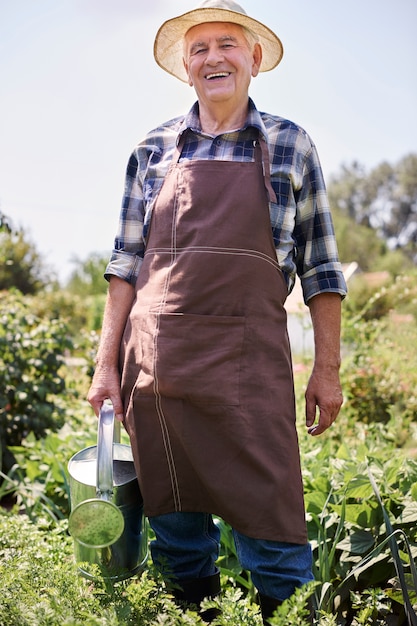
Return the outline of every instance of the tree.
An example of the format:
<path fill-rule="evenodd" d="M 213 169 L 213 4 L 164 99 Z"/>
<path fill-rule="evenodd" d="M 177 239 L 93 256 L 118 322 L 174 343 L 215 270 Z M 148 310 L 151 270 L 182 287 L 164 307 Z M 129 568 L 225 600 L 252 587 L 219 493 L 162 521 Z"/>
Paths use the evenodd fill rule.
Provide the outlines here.
<path fill-rule="evenodd" d="M 417 154 L 409 154 L 394 165 L 383 162 L 376 167 L 368 174 L 362 166 L 355 162 L 350 166 L 343 166 L 339 175 L 331 179 L 328 188 L 330 203 L 333 208 L 359 225 L 373 230 L 390 250 L 402 250 L 413 263 L 417 263 Z"/>
<path fill-rule="evenodd" d="M 395 190 L 391 212 L 391 219 L 387 226 L 387 236 L 392 236 L 395 242 L 397 247 L 405 248 L 417 264 L 417 154 L 410 154 L 400 161 L 397 170 L 397 186 Z"/>
<path fill-rule="evenodd" d="M 103 277 L 109 258 L 109 254 L 102 254 L 96 252 L 92 253 L 83 261 L 77 258 L 73 259 L 73 263 L 76 265 L 76 269 L 72 272 L 66 288 L 72 293 L 82 296 L 89 296 L 105 294 L 107 291 L 107 283 Z"/>
<path fill-rule="evenodd" d="M 357 262 L 362 271 L 373 271 L 377 269 L 385 269 L 383 262 L 387 257 L 392 255 L 389 250 L 387 244 L 377 235 L 376 231 L 369 226 L 361 224 L 355 224 L 351 218 L 336 207 L 333 211 L 333 217 L 340 259 L 342 263 L 349 263 L 353 261 Z"/>
<path fill-rule="evenodd" d="M 0 211 L 0 291 L 15 288 L 24 294 L 35 294 L 51 281 L 51 277 L 47 273 L 42 259 L 35 247 L 29 240 L 25 231 L 21 228 L 14 228 L 9 218 Z"/>

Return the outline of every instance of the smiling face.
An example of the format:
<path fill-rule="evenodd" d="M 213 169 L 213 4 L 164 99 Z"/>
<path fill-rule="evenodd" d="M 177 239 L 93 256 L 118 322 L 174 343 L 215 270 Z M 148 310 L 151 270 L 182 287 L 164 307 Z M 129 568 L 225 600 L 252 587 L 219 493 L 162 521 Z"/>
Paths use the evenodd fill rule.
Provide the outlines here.
<path fill-rule="evenodd" d="M 240 25 L 229 23 L 217 22 L 201 24 L 190 29 L 186 34 L 184 44 L 184 65 L 188 75 L 188 83 L 195 88 L 200 104 L 208 106 L 219 103 L 237 105 L 247 102 L 249 85 L 252 77 L 258 74 L 262 58 L 262 52 L 259 44 L 250 42 L 245 30 Z"/>

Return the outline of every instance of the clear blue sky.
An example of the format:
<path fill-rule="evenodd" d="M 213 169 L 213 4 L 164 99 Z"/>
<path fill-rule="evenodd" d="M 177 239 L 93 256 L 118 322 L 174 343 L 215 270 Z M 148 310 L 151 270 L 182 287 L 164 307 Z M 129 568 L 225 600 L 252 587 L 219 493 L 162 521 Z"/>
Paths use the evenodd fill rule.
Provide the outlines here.
<path fill-rule="evenodd" d="M 192 89 L 162 71 L 153 60 L 152 49 L 155 32 L 164 20 L 196 7 L 198 0 L 0 0 L 0 208 L 17 226 L 23 226 L 45 260 L 65 279 L 73 267 L 71 258 L 85 259 L 91 252 L 110 252 L 117 224 L 126 163 L 132 149 L 150 127 L 186 111 L 195 100 Z M 279 68 L 255 78 L 250 91 L 259 109 L 290 118 L 308 130 L 318 148 L 326 179 L 338 172 L 341 165 L 356 160 L 369 169 L 386 160 L 393 164 L 410 152 L 417 152 L 417 0 L 292 0 L 242 0 L 242 5 L 249 14 L 270 26 L 282 39 L 286 53 Z"/>

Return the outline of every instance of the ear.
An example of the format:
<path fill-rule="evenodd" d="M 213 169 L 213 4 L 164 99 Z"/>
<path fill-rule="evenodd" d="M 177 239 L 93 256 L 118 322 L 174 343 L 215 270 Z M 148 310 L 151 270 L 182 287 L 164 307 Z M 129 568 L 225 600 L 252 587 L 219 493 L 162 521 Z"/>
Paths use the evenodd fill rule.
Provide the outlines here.
<path fill-rule="evenodd" d="M 252 77 L 256 77 L 258 75 L 260 68 L 262 60 L 262 49 L 261 44 L 257 43 L 254 45 L 253 54 L 252 76 Z"/>
<path fill-rule="evenodd" d="M 183 64 L 188 77 L 188 82 L 189 86 L 193 86 L 193 84 L 190 75 L 188 67 L 188 64 L 187 64 L 185 59 L 183 57 Z"/>

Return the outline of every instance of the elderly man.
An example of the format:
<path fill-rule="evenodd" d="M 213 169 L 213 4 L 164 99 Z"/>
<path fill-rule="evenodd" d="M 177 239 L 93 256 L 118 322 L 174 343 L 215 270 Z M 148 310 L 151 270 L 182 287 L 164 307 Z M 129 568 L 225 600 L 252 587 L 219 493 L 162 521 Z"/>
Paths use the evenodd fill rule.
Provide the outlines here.
<path fill-rule="evenodd" d="M 231 524 L 241 565 L 248 570 L 258 591 L 265 624 L 277 606 L 312 577 L 311 550 L 307 538 L 295 414 L 293 378 L 284 304 L 298 271 L 312 318 L 315 340 L 315 362 L 306 393 L 306 426 L 314 437 L 324 432 L 335 420 L 343 400 L 339 380 L 341 300 L 347 292 L 338 257 L 322 174 L 314 144 L 304 130 L 286 119 L 258 111 L 247 93 L 253 76 L 276 67 L 284 54 L 279 37 L 231 0 L 206 0 L 196 9 L 163 23 L 157 34 L 154 49 L 156 61 L 166 71 L 194 87 L 198 100 L 187 115 L 171 120 L 149 133 L 133 152 L 128 165 L 120 226 L 105 277 L 110 281 L 97 364 L 88 398 L 97 413 L 104 400 L 111 399 L 118 419 L 123 420 L 130 437 L 145 508 L 156 537 L 151 546 L 153 560 L 173 586 L 177 599 L 199 605 L 203 598 L 219 593 L 218 553 L 220 536 L 213 514 Z M 202 615 L 209 622 L 214 613 Z"/>

